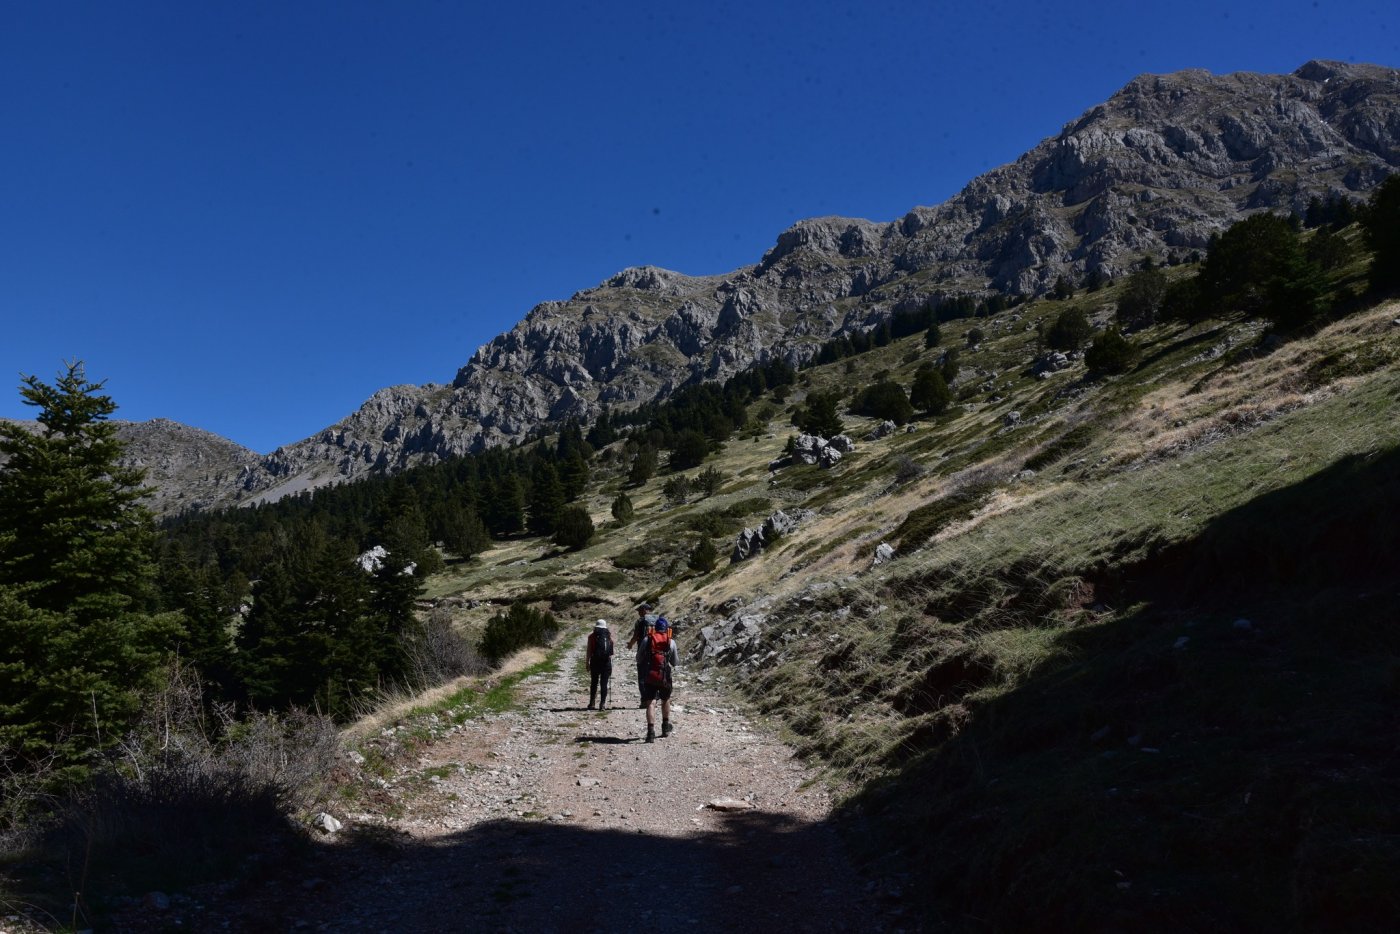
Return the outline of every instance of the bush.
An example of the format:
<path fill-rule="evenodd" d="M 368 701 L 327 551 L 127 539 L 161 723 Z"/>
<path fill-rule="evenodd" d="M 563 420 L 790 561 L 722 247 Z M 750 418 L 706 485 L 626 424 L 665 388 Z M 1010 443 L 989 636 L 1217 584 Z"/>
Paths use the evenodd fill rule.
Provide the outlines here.
<path fill-rule="evenodd" d="M 926 542 L 943 529 L 954 522 L 969 518 L 985 498 L 985 493 L 975 490 L 962 490 L 951 494 L 911 511 L 896 530 L 894 536 L 898 543 L 898 550 L 902 552 L 916 548 Z"/>
<path fill-rule="evenodd" d="M 526 604 L 517 602 L 512 604 L 507 611 L 492 616 L 488 622 L 480 644 L 480 652 L 494 665 L 498 665 L 503 659 L 522 648 L 547 645 L 558 632 L 558 622 L 552 614 L 535 610 Z"/>
<path fill-rule="evenodd" d="M 724 481 L 724 475 L 711 466 L 697 475 L 693 483 L 693 488 L 701 495 L 707 497 L 712 496 L 718 492 Z"/>
<path fill-rule="evenodd" d="M 484 673 L 487 666 L 474 645 L 455 627 L 450 611 L 437 606 L 424 618 L 417 620 L 403 635 L 402 639 L 408 676 L 415 688 L 422 689 L 440 684 L 463 675 Z"/>
<path fill-rule="evenodd" d="M 655 549 L 647 545 L 640 545 L 625 550 L 612 558 L 613 565 L 622 570 L 643 570 L 651 566 L 658 556 Z"/>
<path fill-rule="evenodd" d="M 1209 317 L 1210 309 L 1201 291 L 1199 276 L 1191 276 L 1170 283 L 1167 287 L 1158 313 L 1160 319 L 1179 321 L 1187 323 L 1197 323 Z"/>
<path fill-rule="evenodd" d="M 108 890 L 136 892 L 225 880 L 236 875 L 249 853 L 267 850 L 269 842 L 290 841 L 287 816 L 324 799 L 340 746 L 338 730 L 330 718 L 296 708 L 280 715 L 253 713 L 236 722 L 229 707 L 207 707 L 194 669 L 172 668 L 163 691 L 144 698 L 142 719 L 120 744 L 121 756 L 96 766 L 95 778 L 85 789 L 55 803 L 50 821 L 31 838 L 34 863 L 64 874 L 82 866 L 90 889 L 97 877 Z M 84 878 L 73 878 L 81 897 Z"/>

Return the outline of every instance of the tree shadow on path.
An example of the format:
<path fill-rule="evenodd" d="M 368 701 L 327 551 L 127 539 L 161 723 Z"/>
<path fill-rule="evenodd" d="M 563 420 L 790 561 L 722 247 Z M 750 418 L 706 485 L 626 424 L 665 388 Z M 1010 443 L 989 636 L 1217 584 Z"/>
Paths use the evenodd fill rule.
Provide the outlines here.
<path fill-rule="evenodd" d="M 804 823 L 773 813 L 754 811 L 724 815 L 715 829 L 701 830 L 691 823 L 692 813 L 677 813 L 675 836 L 639 833 L 615 824 L 603 828 L 601 816 L 579 816 L 562 820 L 497 820 L 433 842 L 384 843 L 367 833 L 316 846 L 301 872 L 281 872 L 240 907 L 223 930 L 257 932 L 299 930 L 425 932 L 604 932 L 655 929 L 670 931 L 738 931 L 764 927 L 779 931 L 873 931 L 885 928 L 862 879 L 842 871 L 833 825 Z M 333 881 L 308 887 L 311 877 Z"/>

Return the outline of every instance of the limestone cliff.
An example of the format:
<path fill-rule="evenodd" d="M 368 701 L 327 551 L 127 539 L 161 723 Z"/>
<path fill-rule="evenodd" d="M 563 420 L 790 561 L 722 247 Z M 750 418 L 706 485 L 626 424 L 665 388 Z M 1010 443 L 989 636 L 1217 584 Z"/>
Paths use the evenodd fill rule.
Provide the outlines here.
<path fill-rule="evenodd" d="M 568 299 L 538 305 L 515 327 L 478 349 L 449 385 L 398 386 L 377 392 L 359 411 L 308 439 L 279 449 L 251 466 L 210 470 L 196 463 L 208 491 L 184 494 L 201 505 L 261 499 L 522 439 L 536 425 L 569 416 L 592 418 L 605 406 L 625 407 L 660 397 L 691 381 L 726 377 L 774 354 L 798 363 L 833 335 L 875 324 L 896 310 L 959 294 L 1044 292 L 1061 274 L 1077 282 L 1091 269 L 1115 277 L 1149 254 L 1161 259 L 1204 249 L 1210 237 L 1253 210 L 1301 211 L 1312 197 L 1342 194 L 1358 200 L 1400 165 L 1400 71 L 1376 66 L 1311 61 L 1290 75 L 1182 73 L 1141 76 L 1012 163 L 981 175 L 945 204 L 915 208 L 891 223 L 831 217 L 803 220 L 779 235 L 773 247 L 753 265 L 719 276 L 691 277 L 653 267 L 631 268 Z"/>

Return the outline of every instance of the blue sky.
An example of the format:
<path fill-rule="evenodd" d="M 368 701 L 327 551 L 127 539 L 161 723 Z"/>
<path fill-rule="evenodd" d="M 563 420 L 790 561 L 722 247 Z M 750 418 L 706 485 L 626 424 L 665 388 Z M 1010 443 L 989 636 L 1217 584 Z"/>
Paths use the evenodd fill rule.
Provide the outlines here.
<path fill-rule="evenodd" d="M 29 417 L 17 390 L 22 373 L 50 379 L 67 359 L 83 359 L 130 420 L 167 417 L 224 435 L 261 453 L 305 437 L 349 414 L 381 386 L 449 381 L 477 347 L 511 326 L 539 301 L 562 299 L 628 266 L 653 264 L 691 274 L 719 274 L 756 261 L 784 228 L 803 217 L 833 214 L 891 221 L 915 205 L 940 203 L 981 172 L 1012 160 L 1140 73 L 1183 70 L 1290 72 L 1312 57 L 1400 65 L 1400 18 L 1391 2 L 1172 3 L 866 2 L 518 2 L 508 3 L 2 3 L 0 12 L 0 416 Z"/>

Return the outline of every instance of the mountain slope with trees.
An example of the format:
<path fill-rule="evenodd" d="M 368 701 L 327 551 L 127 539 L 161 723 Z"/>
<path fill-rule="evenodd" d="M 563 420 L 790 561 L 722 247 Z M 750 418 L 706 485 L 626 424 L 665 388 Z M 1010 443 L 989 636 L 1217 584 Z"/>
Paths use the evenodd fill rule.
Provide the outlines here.
<path fill-rule="evenodd" d="M 5 786 L 29 811 L 0 813 L 12 825 L 50 812 L 6 858 L 6 884 L 40 892 L 58 910 L 75 890 L 60 868 L 92 857 L 91 901 L 236 876 L 252 885 L 271 862 L 229 864 L 219 836 L 242 824 L 278 840 L 277 812 L 309 824 L 323 810 L 352 825 L 346 844 L 372 851 L 413 803 L 413 788 L 386 780 L 468 719 L 497 709 L 510 676 L 489 672 L 524 647 L 577 642 L 600 616 L 623 628 L 645 598 L 676 623 L 689 675 L 748 698 L 824 776 L 838 801 L 836 817 L 872 875 L 904 879 L 907 916 L 932 928 L 1389 930 L 1399 921 L 1394 699 L 1400 654 L 1393 620 L 1400 578 L 1400 307 L 1394 294 L 1400 175 L 1391 175 L 1362 202 L 1318 201 L 1296 216 L 1253 212 L 1206 242 L 1198 263 L 1139 255 L 1128 274 L 1027 299 L 949 303 L 821 342 L 801 366 L 776 360 L 592 422 L 566 420 L 522 447 L 498 447 L 244 509 L 185 516 L 153 529 L 111 441 L 109 400 L 76 369 L 23 387 L 59 432 L 6 430 L 0 496 L 9 533 L 0 535 L 0 589 L 16 638 L 0 641 L 0 665 L 22 685 L 52 674 L 30 637 L 54 635 L 66 648 L 126 626 L 146 652 L 109 689 L 110 653 L 64 667 L 54 710 L 3 699 Z M 451 697 L 413 701 L 395 726 L 354 727 L 363 710 L 435 686 Z M 64 746 L 84 698 L 97 698 L 98 722 L 81 747 Z M 306 703 L 350 726 L 340 756 Z M 99 780 L 50 769 L 44 742 Z M 276 871 L 296 872 L 302 858 L 286 843 Z M 151 839 L 173 812 L 187 833 Z M 98 581 L 59 570 L 90 567 L 109 559 Z"/>
<path fill-rule="evenodd" d="M 568 299 L 538 305 L 516 327 L 477 350 L 450 385 L 400 386 L 382 390 L 351 416 L 305 440 L 278 449 L 247 470 L 241 454 L 222 469 L 201 468 L 180 478 L 170 508 L 257 501 L 521 440 L 540 427 L 571 417 L 591 423 L 603 410 L 624 411 L 701 380 L 724 380 L 758 362 L 780 359 L 795 367 L 812 358 L 824 343 L 871 330 L 905 312 L 1074 291 L 1126 275 L 1144 254 L 1164 263 L 1200 256 L 1212 237 L 1250 212 L 1305 213 L 1311 206 L 1359 200 L 1400 164 L 1400 72 L 1373 65 L 1310 61 L 1291 75 L 1182 73 L 1141 76 L 1014 162 L 979 177 L 942 205 L 918 208 L 888 223 L 832 217 L 804 220 L 784 232 L 759 262 L 721 276 L 693 277 L 652 267 L 631 268 Z"/>

